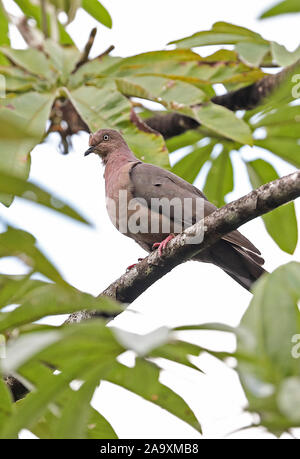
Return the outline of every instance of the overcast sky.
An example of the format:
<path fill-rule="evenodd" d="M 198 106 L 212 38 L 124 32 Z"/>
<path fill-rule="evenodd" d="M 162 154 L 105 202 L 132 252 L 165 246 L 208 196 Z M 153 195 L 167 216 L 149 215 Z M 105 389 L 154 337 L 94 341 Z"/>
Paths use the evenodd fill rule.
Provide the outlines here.
<path fill-rule="evenodd" d="M 109 221 L 105 209 L 103 167 L 96 156 L 82 157 L 88 145 L 88 136 L 83 133 L 73 138 L 74 147 L 70 155 L 62 156 L 58 150 L 57 138 L 53 135 L 47 144 L 36 147 L 33 152 L 30 179 L 50 190 L 75 207 L 96 226 L 92 229 L 16 199 L 10 209 L 1 208 L 0 213 L 16 225 L 33 233 L 44 250 L 72 285 L 96 295 L 122 274 L 127 266 L 146 254 L 137 244 L 117 232 Z M 146 51 L 163 49 L 169 41 L 209 28 L 217 20 L 228 21 L 254 29 L 268 39 L 277 41 L 292 49 L 298 46 L 299 16 L 288 16 L 262 21 L 256 19 L 272 2 L 265 0 L 255 0 L 244 2 L 237 0 L 211 0 L 207 2 L 199 0 L 153 0 L 149 2 L 138 0 L 107 0 L 103 2 L 110 12 L 114 22 L 112 31 L 99 26 L 93 53 L 97 55 L 111 44 L 115 45 L 114 55 L 126 56 Z M 145 333 L 163 325 L 169 326 L 207 322 L 222 322 L 237 326 L 252 296 L 218 268 L 205 264 L 190 262 L 177 268 L 153 286 L 114 321 L 117 325 L 136 332 Z M 245 433 L 229 433 L 251 423 L 254 419 L 243 411 L 246 401 L 235 371 L 206 355 L 193 360 L 206 374 L 201 374 L 191 369 L 185 369 L 175 364 L 166 365 L 167 370 L 162 373 L 161 380 L 181 395 L 190 405 L 201 422 L 205 438 L 231 437 L 268 438 L 272 436 L 259 429 L 250 429 Z M 95 395 L 93 403 L 112 424 L 120 438 L 200 438 L 198 433 L 171 415 L 120 388 L 104 382 Z M 282 252 L 268 236 L 261 221 L 256 220 L 242 227 L 242 232 L 260 248 L 266 260 L 266 269 L 271 270 L 286 262 L 299 259 L 299 246 L 293 257 Z M 242 153 L 233 153 L 232 157 L 238 172 L 235 176 L 235 191 L 228 196 L 229 200 L 237 198 L 251 190 L 240 155 L 248 159 L 260 157 L 273 160 L 271 155 L 256 148 L 244 147 Z M 219 333 L 198 332 L 193 338 L 196 342 L 217 350 L 234 350 L 234 340 Z M 78 45 L 82 49 L 95 22 L 81 11 L 68 29 Z M 11 273 L 22 272 L 23 267 L 14 261 L 6 259 L 0 262 L 0 271 Z M 294 168 L 277 159 L 274 164 L 280 175 L 292 172 Z M 22 48 L 22 40 L 15 32 L 14 43 Z M 196 183 L 200 188 L 203 183 L 203 172 Z M 132 364 L 132 356 L 128 355 L 124 362 Z M 14 9 L 11 0 L 6 0 L 5 4 Z M 299 216 L 300 207 L 298 202 L 297 211 Z M 140 311 L 135 315 L 130 310 Z"/>

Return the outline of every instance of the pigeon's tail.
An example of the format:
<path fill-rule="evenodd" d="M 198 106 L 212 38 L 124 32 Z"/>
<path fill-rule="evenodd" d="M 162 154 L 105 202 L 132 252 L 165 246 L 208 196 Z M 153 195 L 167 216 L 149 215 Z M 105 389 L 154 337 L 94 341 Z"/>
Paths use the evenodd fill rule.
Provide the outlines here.
<path fill-rule="evenodd" d="M 250 290 L 253 284 L 260 276 L 266 272 L 262 266 L 264 262 L 263 258 L 252 251 L 224 240 L 221 240 L 209 249 L 209 251 L 202 253 L 195 257 L 196 260 L 210 262 L 218 266 L 222 269 L 237 282 L 246 289 Z"/>

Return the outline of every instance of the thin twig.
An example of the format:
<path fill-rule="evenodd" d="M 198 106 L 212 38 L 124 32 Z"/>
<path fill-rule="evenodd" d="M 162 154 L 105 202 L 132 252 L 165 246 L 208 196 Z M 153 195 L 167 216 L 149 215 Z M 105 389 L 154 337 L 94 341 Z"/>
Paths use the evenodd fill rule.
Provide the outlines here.
<path fill-rule="evenodd" d="M 90 33 L 89 38 L 85 46 L 81 57 L 72 73 L 76 72 L 77 69 L 88 61 L 89 54 L 94 42 L 97 32 L 97 28 L 93 28 Z"/>
<path fill-rule="evenodd" d="M 95 58 L 95 60 L 98 59 L 100 59 L 109 54 L 110 54 L 110 52 L 114 50 L 115 46 L 114 45 L 110 45 L 107 49 Z"/>
<path fill-rule="evenodd" d="M 41 8 L 42 26 L 42 30 L 45 37 L 46 38 L 50 37 L 49 36 L 48 24 L 47 15 L 47 0 L 40 0 Z"/>

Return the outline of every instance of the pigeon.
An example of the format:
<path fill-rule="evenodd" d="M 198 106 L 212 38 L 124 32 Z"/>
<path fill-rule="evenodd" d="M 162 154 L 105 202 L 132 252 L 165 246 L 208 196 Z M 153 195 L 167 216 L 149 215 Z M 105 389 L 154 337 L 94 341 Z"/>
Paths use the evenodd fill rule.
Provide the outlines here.
<path fill-rule="evenodd" d="M 112 129 L 100 129 L 89 137 L 89 147 L 84 156 L 94 153 L 100 157 L 105 167 L 104 177 L 108 213 L 111 220 L 118 230 L 135 241 L 149 253 L 157 248 L 160 256 L 170 240 L 183 229 L 190 226 L 198 221 L 197 205 L 201 202 L 202 218 L 210 214 L 216 210 L 216 206 L 212 204 L 198 188 L 169 171 L 154 165 L 143 162 L 135 156 L 120 133 Z M 259 250 L 245 237 L 239 231 L 235 230 L 224 236 L 216 243 L 193 257 L 193 260 L 214 264 L 223 270 L 244 288 L 250 291 L 253 284 L 265 271 L 263 267 L 264 261 Z M 175 199 L 177 206 L 167 208 L 160 205 L 162 199 L 170 203 Z M 190 212 L 185 215 L 183 207 L 186 202 L 190 202 Z"/>

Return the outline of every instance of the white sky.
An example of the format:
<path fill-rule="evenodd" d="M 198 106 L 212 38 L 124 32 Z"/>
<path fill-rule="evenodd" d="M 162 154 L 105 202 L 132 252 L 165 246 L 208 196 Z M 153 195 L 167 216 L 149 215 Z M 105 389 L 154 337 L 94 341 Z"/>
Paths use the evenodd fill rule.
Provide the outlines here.
<path fill-rule="evenodd" d="M 84 159 L 83 155 L 88 143 L 87 134 L 74 137 L 74 148 L 71 154 L 65 157 L 59 154 L 55 137 L 49 142 L 34 149 L 32 156 L 31 180 L 46 187 L 75 207 L 95 224 L 95 228 L 91 229 L 38 207 L 16 199 L 10 209 L 0 208 L 0 214 L 36 236 L 40 246 L 59 268 L 67 280 L 78 288 L 96 295 L 122 274 L 128 265 L 134 262 L 145 253 L 137 244 L 117 232 L 108 220 L 105 209 L 103 169 L 97 158 L 92 155 Z M 107 0 L 103 2 L 112 15 L 114 23 L 112 31 L 100 26 L 93 53 L 98 54 L 112 44 L 116 45 L 113 54 L 123 56 L 164 48 L 167 42 L 210 27 L 217 20 L 229 21 L 259 31 L 265 38 L 276 40 L 292 49 L 298 45 L 299 17 L 286 16 L 261 22 L 256 20 L 260 12 L 272 4 L 266 0 L 255 0 L 244 2 L 237 0 L 217 1 L 185 0 L 153 0 L 149 2 L 138 0 Z M 222 322 L 237 326 L 252 296 L 218 268 L 205 264 L 190 262 L 180 266 L 149 289 L 129 309 L 139 310 L 140 314 L 125 312 L 114 322 L 128 330 L 144 333 L 162 325 L 171 326 L 207 322 Z M 194 360 L 206 374 L 201 374 L 191 369 L 185 369 L 175 364 L 166 365 L 167 370 L 162 373 L 161 380 L 180 394 L 190 405 L 201 422 L 205 438 L 273 438 L 261 429 L 253 429 L 229 435 L 232 431 L 251 424 L 254 418 L 242 412 L 246 401 L 235 371 L 206 355 Z M 92 402 L 112 424 L 120 438 L 200 438 L 199 434 L 184 423 L 153 405 L 122 389 L 103 382 Z M 242 232 L 261 249 L 266 260 L 266 269 L 271 270 L 282 264 L 299 258 L 299 246 L 293 257 L 282 252 L 268 236 L 261 221 L 256 220 L 244 226 Z M 194 341 L 217 350 L 234 350 L 234 341 L 220 333 L 199 332 Z M 78 46 L 84 46 L 91 28 L 97 23 L 82 11 L 69 29 Z M 248 192 L 250 188 L 246 173 L 238 153 L 233 153 L 238 173 L 235 177 L 235 192 L 230 195 L 231 200 Z M 19 273 L 23 267 L 7 259 L 0 262 L 0 272 Z M 272 156 L 255 148 L 244 147 L 243 156 L 248 159 Z M 279 160 L 274 163 L 281 176 L 293 171 L 292 167 Z M 14 42 L 22 46 L 20 38 L 15 34 Z M 13 9 L 12 0 L 4 3 Z M 201 187 L 203 177 L 196 183 Z M 297 202 L 298 217 L 300 207 Z"/>

